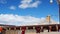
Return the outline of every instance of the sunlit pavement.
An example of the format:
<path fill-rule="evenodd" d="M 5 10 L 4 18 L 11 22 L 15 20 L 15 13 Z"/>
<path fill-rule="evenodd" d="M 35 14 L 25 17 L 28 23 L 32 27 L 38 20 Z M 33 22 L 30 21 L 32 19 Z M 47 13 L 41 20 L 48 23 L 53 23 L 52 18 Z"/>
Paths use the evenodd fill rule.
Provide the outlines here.
<path fill-rule="evenodd" d="M 25 33 L 28 34 L 60 34 L 60 32 L 42 32 L 40 33 Z"/>
<path fill-rule="evenodd" d="M 41 32 L 40 34 L 60 34 L 60 32 L 43 32 L 45 33 Z"/>

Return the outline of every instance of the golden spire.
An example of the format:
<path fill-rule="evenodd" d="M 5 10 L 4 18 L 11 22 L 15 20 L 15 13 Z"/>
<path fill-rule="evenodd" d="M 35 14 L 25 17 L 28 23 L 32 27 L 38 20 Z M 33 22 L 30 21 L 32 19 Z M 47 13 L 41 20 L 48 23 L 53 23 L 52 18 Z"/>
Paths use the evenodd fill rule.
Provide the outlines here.
<path fill-rule="evenodd" d="M 46 21 L 49 22 L 50 22 L 50 16 L 49 14 L 46 18 Z"/>

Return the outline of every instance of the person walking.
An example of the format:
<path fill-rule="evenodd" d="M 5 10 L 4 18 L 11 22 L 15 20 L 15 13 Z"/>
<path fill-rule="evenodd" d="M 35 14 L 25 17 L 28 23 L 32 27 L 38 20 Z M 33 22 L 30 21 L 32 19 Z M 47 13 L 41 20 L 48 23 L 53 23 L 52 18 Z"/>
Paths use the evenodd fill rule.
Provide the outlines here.
<path fill-rule="evenodd" d="M 0 34 L 2 34 L 2 31 L 3 29 L 0 25 Z"/>

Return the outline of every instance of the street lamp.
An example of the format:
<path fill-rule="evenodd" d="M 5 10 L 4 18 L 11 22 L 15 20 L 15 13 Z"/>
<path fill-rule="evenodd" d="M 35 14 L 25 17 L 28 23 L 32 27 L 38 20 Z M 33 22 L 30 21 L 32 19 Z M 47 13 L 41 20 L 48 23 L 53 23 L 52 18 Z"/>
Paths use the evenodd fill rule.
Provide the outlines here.
<path fill-rule="evenodd" d="M 50 4 L 54 3 L 53 2 L 53 0 L 50 0 Z"/>
<path fill-rule="evenodd" d="M 59 13 L 60 13 L 60 0 L 57 0 L 57 2 L 59 7 Z M 60 20 L 59 20 L 59 24 L 60 24 Z M 59 15 L 60 16 L 60 15 Z M 59 18 L 60 19 L 60 18 Z"/>
<path fill-rule="evenodd" d="M 60 13 L 60 0 L 56 0 L 59 7 L 58 7 L 58 11 Z M 53 0 L 50 0 L 50 4 L 52 4 L 53 3 Z M 59 20 L 59 24 L 60 24 L 60 20 Z M 60 16 L 60 15 L 59 15 Z M 59 18 L 60 19 L 60 18 Z"/>

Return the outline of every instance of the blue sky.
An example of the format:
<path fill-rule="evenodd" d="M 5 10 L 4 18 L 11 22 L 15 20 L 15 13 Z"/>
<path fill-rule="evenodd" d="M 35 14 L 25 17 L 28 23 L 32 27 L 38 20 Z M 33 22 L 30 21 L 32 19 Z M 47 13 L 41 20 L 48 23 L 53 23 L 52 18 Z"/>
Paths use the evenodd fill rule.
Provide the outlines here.
<path fill-rule="evenodd" d="M 53 0 L 53 2 L 54 3 L 50 4 L 50 0 L 28 0 L 30 1 L 26 0 L 0 0 L 0 15 L 3 14 L 10 14 L 22 16 L 32 16 L 37 18 L 46 17 L 48 15 L 54 15 L 50 17 L 56 21 L 58 21 L 58 5 L 56 1 L 57 0 Z"/>

